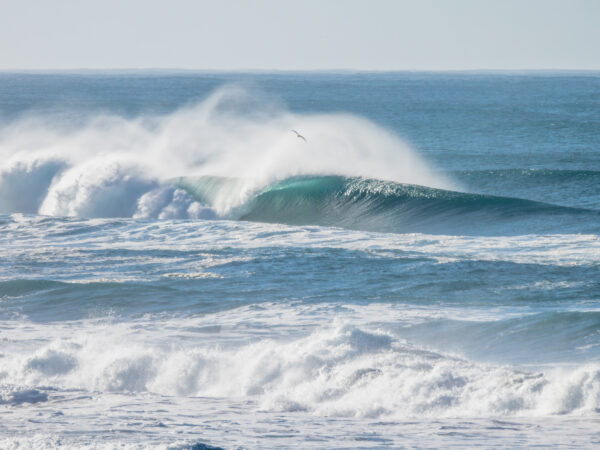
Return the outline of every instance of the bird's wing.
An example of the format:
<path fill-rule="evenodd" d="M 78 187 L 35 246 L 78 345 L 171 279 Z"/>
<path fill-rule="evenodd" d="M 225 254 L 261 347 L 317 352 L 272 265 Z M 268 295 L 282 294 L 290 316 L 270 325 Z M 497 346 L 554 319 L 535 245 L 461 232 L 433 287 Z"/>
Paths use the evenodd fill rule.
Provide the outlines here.
<path fill-rule="evenodd" d="M 307 141 L 307 139 L 298 132 L 297 131 L 292 129 L 291 131 L 295 133 L 297 137 L 303 139 L 306 143 Z"/>

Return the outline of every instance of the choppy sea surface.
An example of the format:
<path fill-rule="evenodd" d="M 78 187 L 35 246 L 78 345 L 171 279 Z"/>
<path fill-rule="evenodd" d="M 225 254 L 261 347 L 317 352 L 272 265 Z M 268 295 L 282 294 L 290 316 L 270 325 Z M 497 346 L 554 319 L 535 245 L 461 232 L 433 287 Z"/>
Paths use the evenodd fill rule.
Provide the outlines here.
<path fill-rule="evenodd" d="M 261 448 L 496 447 L 545 446 L 594 448 L 600 443 L 600 73 L 253 73 L 86 72 L 80 73 L 0 73 L 0 448 Z"/>

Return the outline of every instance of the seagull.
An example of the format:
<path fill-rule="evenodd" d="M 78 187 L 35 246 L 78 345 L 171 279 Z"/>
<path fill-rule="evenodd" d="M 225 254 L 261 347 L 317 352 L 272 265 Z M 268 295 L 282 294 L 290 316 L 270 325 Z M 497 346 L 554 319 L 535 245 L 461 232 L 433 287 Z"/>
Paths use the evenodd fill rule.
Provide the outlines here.
<path fill-rule="evenodd" d="M 295 133 L 297 137 L 302 139 L 306 142 L 307 142 L 306 138 L 299 133 L 295 130 L 292 129 L 291 131 Z"/>

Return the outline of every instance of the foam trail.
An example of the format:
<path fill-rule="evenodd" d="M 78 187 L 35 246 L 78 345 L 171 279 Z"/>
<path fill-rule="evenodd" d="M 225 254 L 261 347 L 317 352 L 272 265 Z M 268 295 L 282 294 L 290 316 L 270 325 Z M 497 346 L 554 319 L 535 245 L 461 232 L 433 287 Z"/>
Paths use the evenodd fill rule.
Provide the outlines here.
<path fill-rule="evenodd" d="M 363 118 L 344 114 L 296 114 L 263 100 L 238 87 L 229 86 L 219 89 L 201 103 L 163 116 L 146 116 L 131 118 L 99 115 L 84 125 L 70 126 L 39 117 L 23 119 L 4 125 L 0 130 L 0 213 L 22 212 L 61 216 L 102 217 L 201 217 L 211 215 L 204 208 L 180 192 L 165 193 L 165 183 L 175 177 L 201 175 L 233 177 L 243 180 L 234 190 L 221 195 L 213 206 L 217 214 L 224 215 L 247 200 L 252 193 L 274 181 L 305 174 L 335 174 L 347 176 L 361 176 L 440 188 L 452 188 L 450 182 L 433 173 L 419 156 L 397 136 Z M 290 132 L 292 128 L 300 130 L 309 139 L 307 144 Z"/>

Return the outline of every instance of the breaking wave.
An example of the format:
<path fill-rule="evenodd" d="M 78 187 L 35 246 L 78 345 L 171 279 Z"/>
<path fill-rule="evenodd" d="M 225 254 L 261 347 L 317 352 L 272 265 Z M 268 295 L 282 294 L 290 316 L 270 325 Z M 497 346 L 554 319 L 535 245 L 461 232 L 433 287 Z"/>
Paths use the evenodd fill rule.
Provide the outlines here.
<path fill-rule="evenodd" d="M 81 123 L 57 123 L 50 117 L 33 117 L 21 118 L 0 127 L 0 213 L 35 213 L 54 216 L 101 217 L 199 217 L 211 214 L 178 191 L 169 187 L 168 180 L 181 176 L 206 175 L 237 178 L 245 181 L 237 193 L 238 198 L 232 198 L 216 212 L 220 214 L 244 201 L 248 195 L 276 181 L 294 176 L 312 174 L 335 174 L 347 176 L 364 176 L 450 189 L 452 184 L 442 176 L 434 174 L 417 154 L 397 136 L 363 118 L 345 114 L 296 114 L 235 86 L 228 86 L 218 90 L 201 103 L 161 116 L 143 116 L 131 118 L 99 114 Z M 291 128 L 302 130 L 309 142 L 297 138 Z"/>
<path fill-rule="evenodd" d="M 423 159 L 397 136 L 363 118 L 344 114 L 296 114 L 236 87 L 230 86 L 218 90 L 201 103 L 164 116 L 144 116 L 133 118 L 98 115 L 83 124 L 57 124 L 48 118 L 34 117 L 20 119 L 0 127 L 0 213 L 20 213 L 91 218 L 114 217 L 173 219 L 211 219 L 220 218 L 301 225 L 315 224 L 371 231 L 488 234 L 554 232 L 549 223 L 561 225 L 561 232 L 597 232 L 592 224 L 598 223 L 598 212 L 519 199 L 457 192 L 458 187 L 444 176 L 431 170 Z M 292 129 L 301 129 L 308 141 L 297 138 Z"/>
<path fill-rule="evenodd" d="M 51 384 L 54 388 L 121 393 L 151 392 L 165 395 L 237 398 L 244 397 L 256 399 L 262 409 L 270 411 L 305 411 L 327 416 L 379 418 L 492 416 L 501 415 L 532 416 L 552 414 L 595 414 L 600 406 L 600 369 L 596 363 L 572 368 L 527 372 L 496 365 L 476 363 L 457 357 L 416 347 L 386 332 L 342 324 L 321 328 L 306 336 L 284 341 L 264 339 L 252 343 L 230 346 L 193 345 L 188 347 L 165 336 L 153 340 L 154 325 L 145 330 L 138 325 L 109 324 L 114 337 L 93 333 L 73 338 L 57 339 L 30 353 L 5 353 L 3 379 L 6 392 L 0 392 L 0 403 L 43 402 L 50 398 L 38 386 Z M 177 331 L 191 337 L 198 333 L 198 326 Z M 220 327 L 206 329 L 205 333 L 219 333 Z"/>

